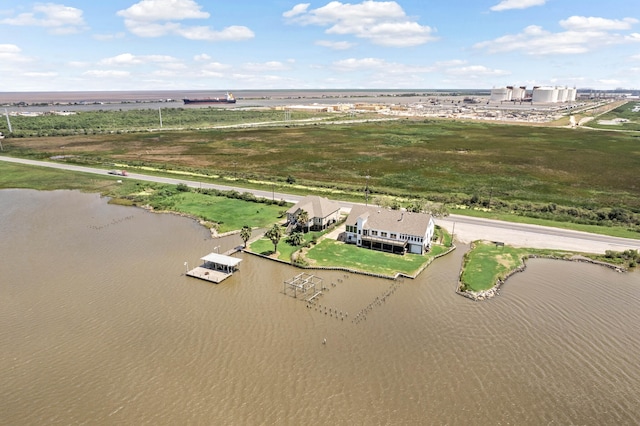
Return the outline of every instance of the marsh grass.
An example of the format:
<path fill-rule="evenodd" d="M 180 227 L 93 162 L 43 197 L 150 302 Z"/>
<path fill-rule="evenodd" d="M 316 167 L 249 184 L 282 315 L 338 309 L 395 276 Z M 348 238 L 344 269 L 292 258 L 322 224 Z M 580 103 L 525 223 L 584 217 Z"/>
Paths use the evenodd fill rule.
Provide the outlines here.
<path fill-rule="evenodd" d="M 134 165 L 146 164 L 168 168 L 199 168 L 223 175 L 281 180 L 293 175 L 298 182 L 364 190 L 366 176 L 370 176 L 369 187 L 373 194 L 399 194 L 410 197 L 424 197 L 439 201 L 451 202 L 475 195 L 481 199 L 509 203 L 533 202 L 592 208 L 616 205 L 640 212 L 640 186 L 634 185 L 640 165 L 639 138 L 623 133 L 571 129 L 497 125 L 448 121 L 419 121 L 406 120 L 394 122 L 281 128 L 159 132 L 149 134 L 95 135 L 87 137 L 15 139 L 6 140 L 5 149 L 9 154 L 21 156 L 77 155 L 72 161 L 121 162 Z"/>

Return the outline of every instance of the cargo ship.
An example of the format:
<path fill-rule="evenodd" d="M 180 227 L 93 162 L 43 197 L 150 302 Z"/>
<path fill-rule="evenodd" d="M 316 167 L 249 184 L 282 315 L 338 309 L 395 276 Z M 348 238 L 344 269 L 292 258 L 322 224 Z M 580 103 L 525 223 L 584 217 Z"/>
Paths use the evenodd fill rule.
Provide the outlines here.
<path fill-rule="evenodd" d="M 230 93 L 226 93 L 226 97 L 222 98 L 207 98 L 189 99 L 187 98 L 183 99 L 184 104 L 204 104 L 227 103 L 236 103 L 235 97 Z"/>

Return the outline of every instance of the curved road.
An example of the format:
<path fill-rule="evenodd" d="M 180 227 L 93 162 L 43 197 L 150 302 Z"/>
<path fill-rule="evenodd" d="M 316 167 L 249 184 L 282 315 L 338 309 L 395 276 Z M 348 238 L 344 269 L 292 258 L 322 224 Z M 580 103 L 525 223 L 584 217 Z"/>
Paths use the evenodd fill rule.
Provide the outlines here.
<path fill-rule="evenodd" d="M 640 250 L 640 240 L 620 238 L 563 229 L 485 219 L 458 215 L 451 215 L 444 219 L 437 219 L 436 223 L 454 234 L 457 240 L 466 243 L 476 240 L 498 241 L 511 245 L 520 247 L 543 248 L 596 253 L 603 253 L 607 250 L 622 251 L 628 249 L 635 249 Z M 251 192 L 259 197 L 277 199 L 283 199 L 289 202 L 298 202 L 303 197 L 294 195 L 262 190 L 249 190 L 244 188 L 198 182 L 190 180 L 153 176 L 135 173 L 129 173 L 127 178 L 160 183 L 173 184 L 182 183 L 194 188 L 210 188 L 222 190 L 236 190 L 242 192 Z M 8 157 L 0 155 L 0 161 L 4 161 L 94 174 L 105 175 L 106 170 L 74 165 Z M 344 210 L 349 210 L 353 203 L 340 202 Z"/>

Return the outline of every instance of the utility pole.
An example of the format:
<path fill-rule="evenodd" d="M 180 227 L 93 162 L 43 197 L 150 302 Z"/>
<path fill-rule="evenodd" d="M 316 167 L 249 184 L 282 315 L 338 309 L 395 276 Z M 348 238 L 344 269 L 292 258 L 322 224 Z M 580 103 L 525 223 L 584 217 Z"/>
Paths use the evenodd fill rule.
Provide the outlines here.
<path fill-rule="evenodd" d="M 451 244 L 452 246 L 454 242 L 455 228 L 455 222 L 453 222 L 453 225 L 451 239 Z"/>
<path fill-rule="evenodd" d="M 12 129 L 8 113 L 7 109 L 5 107 L 5 114 L 8 126 L 9 133 L 12 133 Z"/>
<path fill-rule="evenodd" d="M 369 194 L 368 184 L 370 176 L 370 175 L 367 174 L 366 177 L 365 198 L 365 205 L 368 205 L 368 192 Z"/>
<path fill-rule="evenodd" d="M 162 116 L 161 112 L 161 108 L 158 108 L 159 112 L 159 116 L 160 128 L 164 127 L 163 126 Z"/>

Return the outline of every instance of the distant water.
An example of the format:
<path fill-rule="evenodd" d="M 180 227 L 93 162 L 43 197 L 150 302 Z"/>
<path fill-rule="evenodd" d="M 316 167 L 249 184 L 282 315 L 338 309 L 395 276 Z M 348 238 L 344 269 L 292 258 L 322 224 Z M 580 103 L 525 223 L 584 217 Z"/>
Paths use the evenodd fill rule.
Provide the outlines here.
<path fill-rule="evenodd" d="M 435 262 L 418 279 L 395 282 L 339 272 L 313 271 L 330 289 L 319 302 L 331 310 L 308 308 L 306 302 L 283 294 L 283 282 L 302 271 L 241 253 L 240 271 L 218 286 L 184 276 L 185 262 L 192 266 L 218 245 L 222 252 L 241 242 L 237 236 L 215 241 L 193 220 L 110 204 L 99 196 L 66 191 L 1 190 L 0 201 L 0 424 L 221 424 L 364 424 L 538 425 L 542 424 L 637 425 L 640 418 L 640 369 L 636 368 L 640 345 L 640 273 L 619 274 L 597 266 L 546 260 L 532 260 L 526 272 L 509 279 L 498 298 L 478 304 L 453 293 L 464 247 Z"/>
<path fill-rule="evenodd" d="M 223 97 L 226 91 L 201 91 L 189 90 L 181 91 L 174 90 L 168 91 L 76 92 L 0 92 L 0 106 L 5 105 L 9 111 L 67 111 L 127 109 L 184 107 L 182 98 L 208 98 Z M 271 107 L 280 105 L 353 103 L 357 102 L 393 104 L 417 102 L 432 98 L 454 94 L 456 101 L 461 100 L 464 94 L 473 93 L 489 94 L 489 90 L 466 91 L 428 90 L 423 89 L 409 90 L 384 90 L 243 90 L 231 91 L 237 99 L 237 104 L 215 104 L 215 108 Z M 189 105 L 188 108 L 212 107 L 210 105 Z M 16 106 L 17 103 L 25 103 L 25 106 Z"/>

